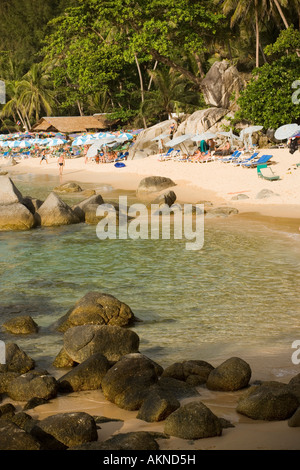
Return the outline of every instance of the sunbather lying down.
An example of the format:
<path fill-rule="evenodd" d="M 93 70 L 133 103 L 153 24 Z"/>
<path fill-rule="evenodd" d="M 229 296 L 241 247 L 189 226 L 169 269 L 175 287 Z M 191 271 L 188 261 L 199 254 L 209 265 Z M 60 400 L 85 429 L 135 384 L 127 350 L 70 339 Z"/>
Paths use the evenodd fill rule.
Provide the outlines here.
<path fill-rule="evenodd" d="M 190 162 L 191 160 L 192 162 L 206 160 L 211 158 L 211 152 L 209 151 L 202 152 L 198 149 L 190 158 Z"/>

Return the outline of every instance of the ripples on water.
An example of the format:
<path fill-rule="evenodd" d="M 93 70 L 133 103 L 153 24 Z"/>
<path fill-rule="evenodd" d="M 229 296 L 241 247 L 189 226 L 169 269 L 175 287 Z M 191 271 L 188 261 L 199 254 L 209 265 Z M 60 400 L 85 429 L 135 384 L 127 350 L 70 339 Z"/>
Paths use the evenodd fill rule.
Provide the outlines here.
<path fill-rule="evenodd" d="M 29 313 L 41 327 L 39 335 L 22 338 L 12 336 L 2 332 L 2 340 L 16 342 L 37 360 L 51 362 L 62 347 L 62 335 L 53 332 L 50 326 L 80 298 L 89 291 L 97 290 L 114 295 L 129 305 L 135 314 L 142 322 L 133 326 L 141 341 L 140 351 L 164 365 L 183 359 L 208 359 L 221 350 L 240 350 L 248 346 L 260 347 L 287 341 L 287 347 L 300 336 L 299 328 L 300 298 L 300 261 L 299 238 L 271 231 L 262 226 L 244 222 L 243 230 L 235 217 L 215 225 L 211 223 L 206 227 L 204 248 L 198 251 L 186 251 L 185 240 L 112 240 L 101 241 L 97 238 L 95 227 L 82 224 L 68 227 L 50 228 L 39 228 L 29 232 L 0 233 L 0 249 L 1 301 L 0 308 L 1 322 L 13 316 Z"/>

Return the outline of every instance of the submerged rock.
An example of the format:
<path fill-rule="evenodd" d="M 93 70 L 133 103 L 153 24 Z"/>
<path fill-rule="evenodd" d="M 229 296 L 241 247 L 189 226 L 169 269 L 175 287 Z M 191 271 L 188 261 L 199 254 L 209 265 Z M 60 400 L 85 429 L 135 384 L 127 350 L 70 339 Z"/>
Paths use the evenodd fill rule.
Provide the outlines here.
<path fill-rule="evenodd" d="M 36 225 L 36 221 L 32 213 L 23 204 L 19 203 L 13 203 L 15 204 L 0 205 L 0 231 L 10 231 L 29 230 Z"/>
<path fill-rule="evenodd" d="M 29 316 L 25 315 L 26 316 L 22 316 L 16 317 L 5 322 L 2 325 L 5 330 L 13 334 L 30 334 L 37 333 L 38 331 L 38 326 L 34 320 Z"/>
<path fill-rule="evenodd" d="M 67 183 L 65 183 L 59 186 L 54 188 L 55 193 L 56 192 L 71 193 L 78 192 L 82 192 L 82 189 L 77 183 L 71 182 Z"/>
<path fill-rule="evenodd" d="M 137 195 L 141 195 L 143 193 L 159 192 L 170 187 L 176 186 L 176 183 L 169 178 L 165 177 L 157 176 L 151 176 L 143 179 L 140 183 L 137 189 Z"/>
<path fill-rule="evenodd" d="M 133 313 L 128 305 L 120 301 L 115 297 L 111 295 L 98 292 L 90 292 L 76 302 L 74 306 L 70 308 L 66 315 L 64 316 L 58 321 L 57 326 L 58 331 L 64 332 L 69 328 L 87 324 L 104 325 L 127 326 L 133 324 L 135 318 Z"/>
<path fill-rule="evenodd" d="M 72 207 L 72 208 L 75 213 L 80 219 L 81 221 L 85 221 L 85 215 L 88 210 L 89 205 L 97 205 L 104 204 L 104 201 L 101 195 L 92 195 L 78 204 L 77 204 Z"/>

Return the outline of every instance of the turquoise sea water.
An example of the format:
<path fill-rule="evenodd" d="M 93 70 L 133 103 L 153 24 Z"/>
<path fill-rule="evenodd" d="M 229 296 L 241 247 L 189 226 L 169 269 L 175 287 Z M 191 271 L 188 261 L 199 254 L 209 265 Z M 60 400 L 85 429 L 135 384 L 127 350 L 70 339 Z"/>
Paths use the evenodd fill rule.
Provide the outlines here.
<path fill-rule="evenodd" d="M 63 336 L 53 331 L 52 325 L 80 298 L 90 291 L 99 291 L 111 294 L 128 304 L 141 322 L 132 327 L 140 337 L 140 351 L 165 366 L 177 360 L 190 359 L 210 360 L 220 355 L 241 352 L 248 348 L 260 350 L 276 346 L 290 348 L 293 341 L 300 338 L 300 236 L 271 230 L 262 224 L 244 221 L 242 225 L 238 218 L 232 217 L 216 223 L 211 222 L 205 225 L 205 243 L 200 251 L 186 251 L 185 240 L 99 240 L 96 235 L 96 227 L 83 224 L 54 228 L 39 228 L 28 232 L 0 233 L 0 322 L 17 315 L 30 314 L 40 327 L 39 334 L 20 338 L 1 331 L 1 340 L 17 342 L 40 366 L 49 366 L 63 345 Z M 31 176 L 12 178 L 22 193 L 44 198 L 58 181 L 52 178 L 38 181 Z M 105 200 L 113 199 L 117 195 L 106 186 L 103 195 Z"/>

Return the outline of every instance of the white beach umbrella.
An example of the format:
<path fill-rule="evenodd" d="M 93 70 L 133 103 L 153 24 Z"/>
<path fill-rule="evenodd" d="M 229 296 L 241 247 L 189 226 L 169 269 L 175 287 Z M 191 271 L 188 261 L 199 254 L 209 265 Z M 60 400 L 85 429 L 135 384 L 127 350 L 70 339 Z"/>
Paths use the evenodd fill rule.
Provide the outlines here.
<path fill-rule="evenodd" d="M 20 147 L 21 141 L 10 141 L 9 143 L 9 147 L 11 148 L 15 148 Z"/>
<path fill-rule="evenodd" d="M 32 146 L 32 141 L 24 140 L 22 142 L 21 140 L 19 147 L 22 148 L 28 148 Z"/>
<path fill-rule="evenodd" d="M 92 144 L 87 153 L 87 158 L 92 158 L 97 155 L 98 150 L 110 143 L 111 143 L 115 140 L 115 136 L 112 136 L 114 137 L 99 139 L 97 140 Z"/>
<path fill-rule="evenodd" d="M 186 134 L 179 136 L 166 142 L 165 145 L 167 147 L 173 147 L 179 145 L 184 142 L 188 140 L 191 140 L 194 135 L 192 134 Z"/>
<path fill-rule="evenodd" d="M 293 124 L 289 124 L 281 126 L 277 129 L 274 135 L 274 137 L 278 140 L 284 140 L 288 139 L 294 135 L 299 129 L 300 131 L 300 127 L 298 124 L 294 123 Z"/>

